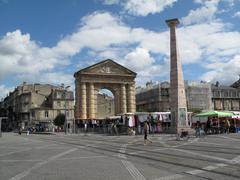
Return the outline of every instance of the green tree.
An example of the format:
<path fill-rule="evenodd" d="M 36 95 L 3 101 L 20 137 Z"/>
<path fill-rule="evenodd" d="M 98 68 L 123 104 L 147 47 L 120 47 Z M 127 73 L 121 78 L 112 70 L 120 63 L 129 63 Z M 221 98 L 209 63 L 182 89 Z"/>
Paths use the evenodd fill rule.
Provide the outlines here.
<path fill-rule="evenodd" d="M 195 108 L 191 108 L 193 109 L 189 109 L 188 111 L 194 113 L 192 114 L 197 114 L 202 112 L 201 109 Z"/>
<path fill-rule="evenodd" d="M 65 115 L 63 114 L 58 114 L 54 120 L 54 125 L 61 127 L 64 125 L 65 121 Z"/>

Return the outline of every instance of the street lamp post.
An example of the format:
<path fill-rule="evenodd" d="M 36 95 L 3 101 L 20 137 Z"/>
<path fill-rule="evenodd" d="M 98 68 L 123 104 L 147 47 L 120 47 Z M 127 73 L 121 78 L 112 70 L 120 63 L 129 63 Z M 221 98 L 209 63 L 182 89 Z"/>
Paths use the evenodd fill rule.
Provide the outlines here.
<path fill-rule="evenodd" d="M 2 118 L 0 116 L 0 137 L 2 137 L 2 133 L 1 129 L 2 125 Z"/>

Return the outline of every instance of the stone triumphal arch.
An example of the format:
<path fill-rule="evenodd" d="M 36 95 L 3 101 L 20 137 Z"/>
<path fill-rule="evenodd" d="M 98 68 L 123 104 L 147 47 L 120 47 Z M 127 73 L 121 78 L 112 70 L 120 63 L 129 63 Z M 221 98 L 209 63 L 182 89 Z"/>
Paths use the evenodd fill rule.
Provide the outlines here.
<path fill-rule="evenodd" d="M 104 88 L 109 90 L 113 93 L 114 97 L 115 110 L 115 114 L 121 114 L 129 112 L 135 112 L 136 110 L 135 87 L 135 83 L 136 73 L 117 63 L 112 60 L 108 59 L 83 69 L 79 71 L 74 74 L 75 79 L 76 95 L 75 119 L 97 119 L 96 115 L 98 110 L 97 109 L 97 94 L 99 90 Z"/>

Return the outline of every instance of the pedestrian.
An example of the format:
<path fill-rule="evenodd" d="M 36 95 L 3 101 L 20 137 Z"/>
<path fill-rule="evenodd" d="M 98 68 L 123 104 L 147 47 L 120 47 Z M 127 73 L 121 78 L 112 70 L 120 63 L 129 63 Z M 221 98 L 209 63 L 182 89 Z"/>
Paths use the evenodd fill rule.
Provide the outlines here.
<path fill-rule="evenodd" d="M 27 128 L 27 135 L 30 135 L 30 128 Z"/>
<path fill-rule="evenodd" d="M 114 135 L 114 124 L 115 123 L 111 122 L 110 127 L 110 135 Z"/>
<path fill-rule="evenodd" d="M 229 120 L 226 120 L 225 127 L 226 125 L 226 133 L 229 134 L 230 124 Z"/>
<path fill-rule="evenodd" d="M 200 121 L 197 121 L 195 130 L 196 132 L 195 133 L 196 137 L 200 137 L 201 135 L 201 125 Z"/>
<path fill-rule="evenodd" d="M 87 125 L 88 127 L 86 120 L 84 124 L 84 130 L 86 136 L 87 130 Z"/>
<path fill-rule="evenodd" d="M 210 119 L 208 119 L 206 125 L 206 132 L 204 133 L 208 134 L 210 131 L 210 126 L 211 124 Z"/>
<path fill-rule="evenodd" d="M 149 126 L 147 121 L 145 121 L 144 124 L 144 145 L 148 144 L 147 143 L 147 142 L 152 143 L 152 141 L 150 141 L 147 137 L 147 136 L 149 132 Z"/>
<path fill-rule="evenodd" d="M 21 135 L 21 131 L 22 131 L 20 127 L 18 133 L 20 135 Z"/>
<path fill-rule="evenodd" d="M 115 134 L 118 136 L 119 135 L 117 125 L 115 121 L 113 128 L 114 127 Z"/>

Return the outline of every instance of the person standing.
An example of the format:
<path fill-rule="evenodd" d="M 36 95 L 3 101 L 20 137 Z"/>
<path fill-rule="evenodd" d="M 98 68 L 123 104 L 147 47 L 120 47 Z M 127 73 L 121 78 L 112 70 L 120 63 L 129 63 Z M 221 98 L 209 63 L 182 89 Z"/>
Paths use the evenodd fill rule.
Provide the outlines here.
<path fill-rule="evenodd" d="M 147 142 L 152 143 L 152 141 L 150 141 L 147 137 L 149 130 L 149 126 L 147 121 L 145 121 L 144 124 L 144 145 L 148 144 L 147 143 Z"/>
<path fill-rule="evenodd" d="M 86 120 L 85 122 L 84 125 L 84 131 L 86 137 L 88 125 Z"/>
<path fill-rule="evenodd" d="M 197 121 L 195 131 L 196 131 L 195 134 L 197 138 L 200 138 L 201 134 L 200 135 L 201 129 L 201 125 L 200 121 Z"/>

